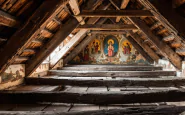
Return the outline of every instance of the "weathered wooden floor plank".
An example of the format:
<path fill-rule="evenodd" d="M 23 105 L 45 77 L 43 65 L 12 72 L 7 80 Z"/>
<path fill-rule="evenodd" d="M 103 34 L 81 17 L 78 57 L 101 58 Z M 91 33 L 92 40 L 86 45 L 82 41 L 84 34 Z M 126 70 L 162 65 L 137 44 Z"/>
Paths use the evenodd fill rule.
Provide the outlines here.
<path fill-rule="evenodd" d="M 5 104 L 10 103 L 8 104 L 15 103 L 27 103 L 25 104 L 32 103 L 44 102 L 61 103 L 71 103 L 90 104 L 96 104 L 100 105 L 113 104 L 119 104 L 138 103 L 147 103 L 166 102 L 176 102 L 185 101 L 185 90 L 180 89 L 178 90 L 174 90 L 168 89 L 170 90 L 164 90 L 160 91 L 158 90 L 140 91 L 128 91 L 124 92 L 120 91 L 118 92 L 114 91 L 102 92 L 80 92 L 76 93 L 67 91 L 68 92 L 45 92 L 17 91 L 4 91 L 0 93 L 0 103 Z"/>
<path fill-rule="evenodd" d="M 140 76 L 144 77 L 155 76 L 153 77 L 160 76 L 176 76 L 176 72 L 174 71 L 136 71 L 138 72 L 134 71 L 78 71 L 62 70 L 50 70 L 48 73 L 48 75 L 53 75 L 64 76 L 62 77 L 66 76 L 81 77 L 101 77 L 99 76 L 104 77 L 140 77 Z"/>
<path fill-rule="evenodd" d="M 158 67 L 146 66 L 147 67 L 138 66 L 134 67 L 136 66 L 120 66 L 116 67 L 114 66 L 110 66 L 104 67 L 100 66 L 94 67 L 96 66 L 92 67 L 94 66 L 86 67 L 83 66 L 79 67 L 64 67 L 60 69 L 63 70 L 70 70 L 81 71 L 79 70 L 85 71 L 83 70 L 88 71 L 88 70 L 93 71 L 149 71 L 162 70 L 162 67 Z"/>
<path fill-rule="evenodd" d="M 160 107 L 148 107 L 132 108 L 113 109 L 107 110 L 97 110 L 89 111 L 73 112 L 54 111 L 22 111 L 0 111 L 0 115 L 24 115 L 26 114 L 33 115 L 37 114 L 42 115 L 53 115 L 57 114 L 62 115 L 126 115 L 144 115 L 148 114 L 153 115 L 176 115 L 181 114 L 184 110 L 185 112 L 185 107 L 183 106 L 178 107 L 170 106 L 164 106 Z"/>
<path fill-rule="evenodd" d="M 102 86 L 117 87 L 132 86 L 136 86 L 153 87 L 166 87 L 181 86 L 185 86 L 185 79 L 183 78 L 134 78 L 136 79 L 132 78 L 114 79 L 94 79 L 88 78 L 90 79 L 84 78 L 77 78 L 79 79 L 73 78 L 69 79 L 57 78 L 47 78 L 45 77 L 41 78 L 25 78 L 26 84 L 35 85 L 64 85 L 79 86 L 83 87 L 87 86 L 92 87 L 98 87 Z"/>

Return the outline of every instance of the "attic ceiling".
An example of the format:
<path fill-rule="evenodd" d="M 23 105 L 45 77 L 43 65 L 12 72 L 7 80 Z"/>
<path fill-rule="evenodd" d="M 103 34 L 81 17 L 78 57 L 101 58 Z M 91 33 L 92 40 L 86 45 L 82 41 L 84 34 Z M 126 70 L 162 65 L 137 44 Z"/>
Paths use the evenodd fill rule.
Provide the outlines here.
<path fill-rule="evenodd" d="M 73 58 L 98 34 L 105 34 L 109 33 L 114 34 L 120 34 L 124 35 L 143 56 L 150 62 L 157 62 L 159 59 L 164 58 L 168 59 L 177 69 L 181 69 L 181 65 L 184 54 L 185 56 L 184 34 L 185 28 L 181 25 L 185 23 L 184 18 L 184 11 L 185 7 L 184 0 L 51 0 L 0 0 L 0 49 L 1 56 L 0 63 L 0 74 L 11 64 L 26 64 L 26 75 L 30 75 L 63 40 L 71 34 L 74 35 L 69 43 L 64 46 L 65 50 L 61 50 L 61 56 L 55 56 L 56 60 L 64 59 L 65 64 Z M 51 68 L 58 62 L 56 61 L 52 61 Z M 173 15 L 169 15 L 170 12 Z"/>

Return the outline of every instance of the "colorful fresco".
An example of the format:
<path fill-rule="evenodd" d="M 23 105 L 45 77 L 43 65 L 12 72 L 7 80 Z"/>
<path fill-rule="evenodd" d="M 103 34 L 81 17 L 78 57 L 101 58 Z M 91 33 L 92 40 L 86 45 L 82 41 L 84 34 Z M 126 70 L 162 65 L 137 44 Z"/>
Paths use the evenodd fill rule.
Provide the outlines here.
<path fill-rule="evenodd" d="M 18 64 L 20 65 L 12 65 L 7 68 L 5 72 L 0 75 L 0 83 L 6 83 L 10 81 L 13 82 L 22 78 L 25 76 L 25 69 L 24 65 Z"/>
<path fill-rule="evenodd" d="M 110 35 L 106 36 L 102 35 L 100 35 L 95 38 L 94 39 L 90 44 L 85 47 L 83 51 L 70 62 L 70 64 L 148 64 L 148 62 L 141 56 L 127 39 L 123 36 L 116 36 Z"/>

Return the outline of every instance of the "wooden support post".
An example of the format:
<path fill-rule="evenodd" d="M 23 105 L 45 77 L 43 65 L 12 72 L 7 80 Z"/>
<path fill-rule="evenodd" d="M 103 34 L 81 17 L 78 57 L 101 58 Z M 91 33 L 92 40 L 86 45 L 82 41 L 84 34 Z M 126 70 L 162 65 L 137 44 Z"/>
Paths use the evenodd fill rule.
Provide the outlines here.
<path fill-rule="evenodd" d="M 137 27 L 131 24 L 130 25 L 122 24 L 87 24 L 83 25 L 78 26 L 77 30 L 78 29 L 82 29 L 97 30 L 137 30 Z"/>
<path fill-rule="evenodd" d="M 78 71 L 62 70 L 50 70 L 48 73 L 48 75 L 56 75 L 64 77 L 68 76 L 79 77 L 148 77 L 165 76 L 176 76 L 176 72 L 174 71 L 139 71 L 133 72 L 135 71 Z"/>
<path fill-rule="evenodd" d="M 40 31 L 40 30 L 45 28 L 46 24 L 53 19 L 53 17 L 57 15 L 61 8 L 62 9 L 68 2 L 68 0 L 46 0 L 48 1 L 44 1 L 44 2 L 28 20 L 23 27 L 18 30 L 8 41 L 4 48 L 4 50 L 0 51 L 0 53 L 6 55 L 6 56 L 1 57 L 0 64 L 0 74 L 4 71 L 5 71 L 7 67 L 13 63 L 17 56 L 15 55 L 19 55 L 25 48 L 28 44 L 30 44 L 33 39 L 37 36 Z M 16 38 L 19 36 L 19 39 Z"/>
<path fill-rule="evenodd" d="M 158 48 L 159 49 L 168 56 L 169 61 L 177 68 L 180 69 L 182 68 L 182 64 L 181 60 L 182 61 L 181 57 L 168 46 L 165 42 L 160 40 L 157 36 L 153 34 L 149 27 L 141 20 L 138 18 L 130 17 L 132 18 L 130 18 L 133 23 L 142 30 L 145 35 L 155 44 Z"/>
<path fill-rule="evenodd" d="M 118 10 L 120 11 L 116 10 L 92 10 L 94 11 L 88 10 L 90 11 L 83 11 L 78 15 L 76 16 L 87 17 L 140 17 L 144 16 L 151 17 L 154 15 L 150 13 L 152 12 L 145 10 Z"/>
<path fill-rule="evenodd" d="M 20 23 L 19 22 L 16 18 L 17 17 L 11 16 L 11 15 L 6 13 L 6 12 L 0 10 L 0 25 L 2 25 L 10 27 L 18 27 Z"/>
<path fill-rule="evenodd" d="M 1 104 L 12 103 L 27 103 L 25 104 L 32 103 L 46 102 L 59 103 L 72 103 L 91 104 L 101 104 L 105 105 L 110 104 L 119 104 L 138 103 L 146 103 L 165 102 L 174 102 L 185 101 L 185 90 L 172 90 L 168 89 L 170 90 L 161 90 L 163 91 L 157 90 L 147 91 L 143 91 L 119 92 L 112 91 L 106 92 L 74 92 L 76 93 L 70 92 L 42 92 L 36 91 L 38 92 L 18 91 L 4 91 L 0 92 L 0 102 Z"/>
<path fill-rule="evenodd" d="M 137 48 L 137 50 L 148 62 L 152 64 L 153 62 L 154 64 L 154 60 L 143 50 L 143 48 L 134 40 L 135 39 L 130 36 L 129 36 L 127 37 L 126 37 L 129 42 L 133 45 L 136 50 Z"/>
<path fill-rule="evenodd" d="M 40 64 L 41 63 L 42 63 L 47 56 L 49 56 L 50 53 L 65 39 L 79 24 L 79 22 L 75 19 L 71 17 L 68 22 L 61 27 L 63 28 L 60 28 L 51 40 L 44 45 L 46 46 L 44 46 L 37 52 L 33 58 L 27 62 L 26 67 L 26 76 L 29 76 Z"/>
<path fill-rule="evenodd" d="M 104 86 L 111 87 L 117 87 L 134 86 L 151 87 L 171 87 L 184 86 L 185 84 L 185 79 L 181 78 L 144 78 L 128 79 L 130 78 L 123 79 L 111 80 L 107 80 L 105 77 L 104 81 L 101 77 L 101 79 L 85 79 L 81 78 L 75 79 L 71 78 L 71 79 L 56 78 L 49 78 L 45 77 L 43 78 L 26 78 L 26 84 L 33 85 L 68 85 L 72 86 L 87 87 L 100 87 Z"/>

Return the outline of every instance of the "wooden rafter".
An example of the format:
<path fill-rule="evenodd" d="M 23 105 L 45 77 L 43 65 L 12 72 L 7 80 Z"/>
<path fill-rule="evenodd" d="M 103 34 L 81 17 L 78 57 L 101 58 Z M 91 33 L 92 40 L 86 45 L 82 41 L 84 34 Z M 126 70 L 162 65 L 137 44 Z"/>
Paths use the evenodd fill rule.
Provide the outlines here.
<path fill-rule="evenodd" d="M 137 50 L 148 62 L 152 64 L 153 62 L 154 64 L 154 60 L 145 52 L 147 51 L 144 51 L 142 47 L 130 36 L 126 37 L 126 39 L 132 44 L 135 49 L 137 49 Z"/>
<path fill-rule="evenodd" d="M 73 18 L 72 18 L 61 27 L 63 28 L 60 28 L 51 40 L 44 45 L 35 55 L 34 57 L 27 62 L 26 67 L 26 76 L 29 76 L 46 58 L 58 45 L 60 45 L 61 42 L 75 29 L 78 25 L 79 24 L 77 20 Z"/>
<path fill-rule="evenodd" d="M 57 54 L 52 57 L 50 63 L 50 67 L 53 68 L 54 66 L 55 65 L 56 65 L 58 61 L 64 57 L 67 53 L 69 51 L 73 48 L 71 47 L 75 47 L 75 45 L 83 39 L 86 35 L 86 33 L 90 30 L 84 29 L 82 30 L 81 30 L 74 36 L 73 37 L 70 41 L 70 42 L 67 43 Z M 100 18 L 98 17 L 96 18 L 90 18 L 87 22 L 87 24 L 95 24 Z M 108 4 L 104 6 L 100 6 L 99 9 L 103 9 L 105 10 L 111 5 L 109 4 Z"/>
<path fill-rule="evenodd" d="M 0 73 L 2 73 L 7 67 L 13 63 L 16 58 L 16 55 L 19 55 L 25 48 L 28 44 L 30 44 L 33 39 L 35 39 L 35 36 L 37 36 L 41 29 L 44 29 L 47 23 L 52 20 L 55 15 L 68 3 L 68 0 L 53 0 L 51 1 L 49 0 L 45 1 L 44 2 L 28 20 L 27 23 L 16 32 L 8 41 L 3 51 L 0 52 L 0 53 L 5 55 L 7 56 L 3 56 L 0 61 Z M 19 37 L 19 39 L 16 38 Z"/>
<path fill-rule="evenodd" d="M 112 10 L 100 10 L 86 11 L 87 10 L 83 11 L 78 15 L 76 16 L 87 17 L 119 17 L 117 16 L 124 17 L 139 17 L 146 16 L 150 17 L 154 15 L 149 11 L 147 10 L 118 10 L 120 11 Z"/>
<path fill-rule="evenodd" d="M 87 24 L 83 25 L 78 26 L 77 30 L 78 29 L 82 29 L 97 30 L 137 30 L 137 27 L 131 24 L 125 25 L 127 24 Z"/>
<path fill-rule="evenodd" d="M 159 49 L 166 55 L 167 55 L 167 56 L 169 60 L 176 68 L 180 69 L 182 68 L 182 64 L 181 60 L 182 61 L 181 57 L 177 54 L 176 53 L 176 52 L 171 49 L 170 46 L 168 46 L 165 42 L 160 40 L 159 37 L 158 38 L 155 34 L 154 35 L 150 29 L 141 19 L 132 17 L 129 19 L 131 19 L 133 23 L 143 31 L 144 34 L 145 32 L 145 34 L 158 48 Z"/>
<path fill-rule="evenodd" d="M 129 17 L 130 20 L 139 28 L 140 28 L 140 29 L 147 37 L 148 38 L 156 45 L 154 46 L 158 46 L 156 47 L 167 56 L 169 60 L 176 68 L 181 69 L 182 67 L 182 62 L 181 62 L 182 60 L 180 56 L 168 46 L 165 42 L 160 40 L 157 36 L 153 34 L 149 27 L 140 19 L 136 17 Z M 120 10 L 119 8 L 118 10 Z"/>
<path fill-rule="evenodd" d="M 9 14 L 1 10 L 0 11 L 0 25 L 2 25 L 10 27 L 18 27 L 19 26 L 19 22 L 16 17 L 12 16 Z"/>
<path fill-rule="evenodd" d="M 61 28 L 60 29 L 49 42 L 46 43 L 45 46 L 42 47 L 39 51 L 40 52 L 37 52 L 33 58 L 27 62 L 26 67 L 26 75 L 29 76 L 46 58 L 47 56 L 48 58 L 49 54 L 51 54 L 58 45 L 73 31 L 79 24 L 80 23 L 77 23 L 75 19 L 71 17 L 72 19 L 70 20 Z M 88 7 L 85 8 L 90 9 L 96 9 L 99 5 L 99 2 L 103 2 L 101 1 L 98 2 Z M 98 20 L 97 18 L 95 19 L 92 20 L 94 21 Z M 82 32 L 81 35 L 83 35 Z"/>
<path fill-rule="evenodd" d="M 176 39 L 182 40 L 182 37 L 185 38 L 185 27 L 181 25 L 185 25 L 185 19 L 176 12 L 175 9 L 172 8 L 172 0 L 151 0 L 153 1 L 149 0 L 137 0 L 148 9 L 150 9 L 151 13 L 161 22 L 164 27 L 168 29 L 168 31 L 174 35 Z"/>

